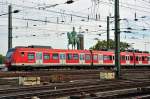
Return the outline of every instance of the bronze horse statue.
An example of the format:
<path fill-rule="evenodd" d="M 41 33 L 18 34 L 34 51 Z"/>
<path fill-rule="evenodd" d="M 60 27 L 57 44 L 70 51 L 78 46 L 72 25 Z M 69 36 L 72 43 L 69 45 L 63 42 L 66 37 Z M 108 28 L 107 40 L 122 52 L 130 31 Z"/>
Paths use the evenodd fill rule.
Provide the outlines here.
<path fill-rule="evenodd" d="M 69 32 L 67 33 L 68 41 L 68 50 L 69 48 L 70 43 L 72 45 L 72 49 L 76 49 L 76 46 L 79 42 L 79 38 L 77 37 L 77 33 L 75 32 L 75 28 L 73 26 L 73 30 L 70 34 Z"/>

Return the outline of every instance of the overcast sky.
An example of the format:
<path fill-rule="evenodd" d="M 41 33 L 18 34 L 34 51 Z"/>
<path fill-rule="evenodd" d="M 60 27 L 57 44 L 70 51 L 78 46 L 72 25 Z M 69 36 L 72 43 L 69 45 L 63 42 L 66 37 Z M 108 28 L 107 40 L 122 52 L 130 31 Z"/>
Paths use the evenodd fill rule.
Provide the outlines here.
<path fill-rule="evenodd" d="M 17 46 L 38 45 L 42 45 L 51 46 L 54 48 L 67 49 L 67 32 L 71 32 L 73 26 L 79 34 L 80 31 L 84 35 L 85 49 L 89 49 L 89 47 L 93 46 L 97 41 L 93 39 L 97 38 L 100 40 L 106 40 L 106 17 L 109 15 L 114 16 L 114 0 L 75 0 L 75 2 L 71 4 L 64 3 L 68 0 L 0 0 L 0 15 L 8 12 L 8 5 L 11 4 L 14 10 L 20 10 L 20 12 L 13 15 L 13 47 Z M 150 33 L 149 35 L 150 27 L 150 13 L 149 9 L 150 4 L 149 0 L 120 0 L 120 18 L 128 20 L 121 20 L 120 23 L 121 31 L 132 31 L 132 33 L 121 32 L 121 41 L 123 41 L 132 44 L 135 49 L 146 50 L 150 51 Z M 8 35 L 8 15 L 0 16 L 0 54 L 6 55 L 8 44 L 7 34 Z M 112 30 L 114 27 L 114 20 L 110 19 L 111 21 L 110 26 Z M 114 40 L 114 31 L 111 30 L 110 38 Z M 136 12 L 136 17 L 139 21 L 134 21 L 135 17 Z M 133 30 L 128 30 L 129 26 Z M 103 34 L 99 37 L 100 32 Z M 98 17 L 96 21 L 96 13 Z M 89 20 L 88 18 L 89 15 Z"/>

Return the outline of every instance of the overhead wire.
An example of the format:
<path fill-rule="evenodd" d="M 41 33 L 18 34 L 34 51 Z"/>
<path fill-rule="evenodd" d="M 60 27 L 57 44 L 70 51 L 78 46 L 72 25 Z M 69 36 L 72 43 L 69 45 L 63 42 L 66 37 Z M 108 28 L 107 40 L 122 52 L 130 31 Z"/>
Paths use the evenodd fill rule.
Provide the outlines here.
<path fill-rule="evenodd" d="M 43 11 L 55 13 L 60 14 L 69 15 L 70 16 L 71 15 L 75 17 L 83 18 L 87 19 L 88 17 L 79 15 L 73 14 L 62 12 L 51 10 L 44 9 L 46 10 L 41 10 Z M 9 3 L 5 5 L 7 5 L 10 4 L 15 6 L 23 8 L 24 7 L 25 8 L 32 9 L 40 11 L 38 8 L 26 6 L 22 5 L 18 5 L 13 3 Z M 91 20 L 95 20 L 95 18 L 89 18 Z M 2 3 L 1 0 L 0 3 Z M 105 20 L 100 20 L 103 21 Z"/>
<path fill-rule="evenodd" d="M 33 20 L 36 21 L 38 20 Z M 63 12 L 63 14 L 64 14 L 64 13 Z M 70 15 L 70 14 L 69 13 L 69 15 Z M 86 16 L 86 18 L 87 18 L 87 17 Z"/>

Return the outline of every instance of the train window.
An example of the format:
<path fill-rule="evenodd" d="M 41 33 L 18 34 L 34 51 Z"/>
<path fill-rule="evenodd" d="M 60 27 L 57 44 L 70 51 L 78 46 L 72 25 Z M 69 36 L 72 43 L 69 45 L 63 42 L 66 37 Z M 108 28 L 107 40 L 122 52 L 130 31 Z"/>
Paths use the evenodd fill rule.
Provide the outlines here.
<path fill-rule="evenodd" d="M 130 56 L 130 60 L 133 61 L 133 56 Z"/>
<path fill-rule="evenodd" d="M 36 60 L 42 60 L 42 53 L 38 52 L 36 54 Z"/>
<path fill-rule="evenodd" d="M 140 60 L 139 59 L 138 55 L 137 57 L 136 55 L 136 61 Z"/>
<path fill-rule="evenodd" d="M 145 61 L 148 61 L 148 57 L 146 55 L 145 57 Z"/>
<path fill-rule="evenodd" d="M 80 54 L 80 60 L 84 60 L 84 55 L 82 54 Z"/>
<path fill-rule="evenodd" d="M 53 53 L 52 55 L 52 59 L 58 59 L 58 53 Z"/>
<path fill-rule="evenodd" d="M 60 59 L 65 59 L 65 54 L 60 54 Z"/>
<path fill-rule="evenodd" d="M 24 57 L 25 53 L 24 55 L 24 52 L 21 52 L 21 57 Z"/>
<path fill-rule="evenodd" d="M 139 60 L 142 61 L 142 57 L 139 57 Z"/>
<path fill-rule="evenodd" d="M 125 60 L 128 60 L 128 58 L 129 57 L 125 56 Z"/>
<path fill-rule="evenodd" d="M 72 54 L 67 54 L 67 58 L 68 60 L 72 60 Z"/>
<path fill-rule="evenodd" d="M 142 56 L 142 61 L 145 61 L 145 56 Z"/>
<path fill-rule="evenodd" d="M 91 56 L 90 55 L 86 55 L 85 58 L 87 60 L 91 60 Z"/>
<path fill-rule="evenodd" d="M 126 60 L 129 60 L 129 56 L 126 56 Z"/>
<path fill-rule="evenodd" d="M 11 57 L 13 53 L 14 52 L 7 52 L 6 58 L 11 58 Z"/>
<path fill-rule="evenodd" d="M 99 60 L 103 60 L 103 55 L 99 55 Z"/>
<path fill-rule="evenodd" d="M 148 61 L 150 61 L 150 55 L 148 58 Z"/>
<path fill-rule="evenodd" d="M 115 60 L 115 57 L 113 55 L 113 60 Z"/>
<path fill-rule="evenodd" d="M 143 61 L 148 61 L 148 57 L 146 56 L 144 56 L 144 60 L 142 58 L 142 62 Z"/>
<path fill-rule="evenodd" d="M 10 59 L 12 55 L 15 50 L 16 49 L 9 49 L 6 55 L 6 58 Z"/>
<path fill-rule="evenodd" d="M 60 59 L 63 59 L 63 54 L 60 54 Z"/>
<path fill-rule="evenodd" d="M 112 60 L 113 60 L 113 58 L 110 54 L 109 56 L 109 59 Z"/>
<path fill-rule="evenodd" d="M 76 60 L 80 59 L 79 58 L 78 54 L 73 54 L 73 58 Z"/>
<path fill-rule="evenodd" d="M 28 53 L 28 59 L 30 60 L 34 59 L 35 55 L 34 57 L 34 53 Z"/>
<path fill-rule="evenodd" d="M 120 57 L 123 58 L 120 60 L 125 60 L 125 56 Z"/>
<path fill-rule="evenodd" d="M 110 57 L 106 55 L 104 55 L 103 60 L 110 60 Z"/>
<path fill-rule="evenodd" d="M 141 59 L 143 58 L 139 56 L 139 61 L 143 60 Z"/>
<path fill-rule="evenodd" d="M 44 58 L 45 60 L 49 60 L 50 58 L 50 54 L 44 54 Z"/>
<path fill-rule="evenodd" d="M 97 55 L 93 55 L 93 60 L 97 60 L 98 56 L 97 58 Z"/>

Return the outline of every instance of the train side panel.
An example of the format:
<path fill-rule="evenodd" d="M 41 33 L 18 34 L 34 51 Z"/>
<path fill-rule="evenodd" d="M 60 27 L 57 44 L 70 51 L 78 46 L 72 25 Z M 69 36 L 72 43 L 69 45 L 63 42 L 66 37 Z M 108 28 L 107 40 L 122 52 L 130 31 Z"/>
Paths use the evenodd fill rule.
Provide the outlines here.
<path fill-rule="evenodd" d="M 6 56 L 7 66 L 20 66 L 18 67 L 24 66 L 22 67 L 28 66 L 37 67 L 54 66 L 58 66 L 56 67 L 63 66 L 103 66 L 115 66 L 115 56 L 113 51 L 98 51 L 80 50 L 70 50 L 56 49 L 38 48 L 15 48 L 15 49 L 8 51 L 7 55 Z M 120 60 L 121 66 L 145 66 L 150 65 L 150 54 L 146 53 L 128 52 L 121 52 L 120 55 Z"/>

